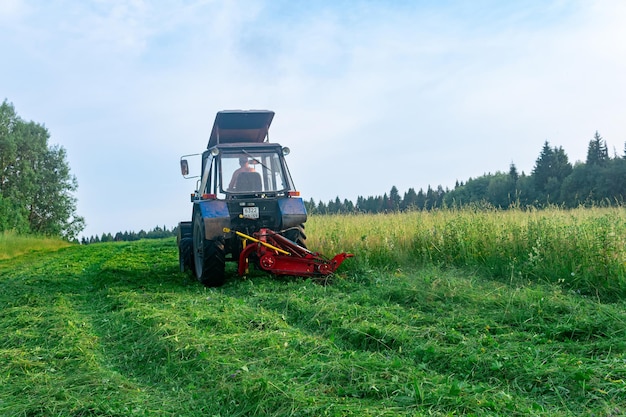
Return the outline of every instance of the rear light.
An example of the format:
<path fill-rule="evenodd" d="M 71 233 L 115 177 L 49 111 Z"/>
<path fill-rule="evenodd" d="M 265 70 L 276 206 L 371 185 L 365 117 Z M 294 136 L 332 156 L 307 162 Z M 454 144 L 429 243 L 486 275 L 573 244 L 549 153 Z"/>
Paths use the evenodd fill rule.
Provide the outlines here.
<path fill-rule="evenodd" d="M 205 200 L 210 200 L 218 198 L 216 194 L 206 194 L 206 193 L 202 195 L 202 199 Z"/>
<path fill-rule="evenodd" d="M 288 194 L 289 197 L 298 197 L 300 196 L 300 192 L 298 191 L 289 191 Z"/>

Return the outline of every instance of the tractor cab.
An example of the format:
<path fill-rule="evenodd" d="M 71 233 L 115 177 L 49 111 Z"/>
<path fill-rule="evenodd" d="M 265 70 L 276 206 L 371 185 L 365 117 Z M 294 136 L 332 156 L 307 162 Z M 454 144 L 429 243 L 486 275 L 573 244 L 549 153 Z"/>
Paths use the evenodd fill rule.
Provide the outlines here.
<path fill-rule="evenodd" d="M 242 199 L 254 197 L 261 198 L 293 197 L 299 195 L 294 186 L 285 159 L 290 149 L 274 143 L 269 143 L 268 131 L 275 112 L 262 110 L 248 111 L 218 111 L 206 151 L 202 152 L 201 173 L 197 190 L 192 197 L 192 201 L 196 199 Z M 189 164 L 187 159 L 181 159 L 181 171 L 184 176 L 189 175 Z"/>
<path fill-rule="evenodd" d="M 203 168 L 197 197 L 208 196 L 208 198 L 228 199 L 265 198 L 275 198 L 289 196 L 296 196 L 295 188 L 286 164 L 284 156 L 288 153 L 288 149 L 276 144 L 261 143 L 257 144 L 218 145 L 206 151 L 203 155 Z"/>

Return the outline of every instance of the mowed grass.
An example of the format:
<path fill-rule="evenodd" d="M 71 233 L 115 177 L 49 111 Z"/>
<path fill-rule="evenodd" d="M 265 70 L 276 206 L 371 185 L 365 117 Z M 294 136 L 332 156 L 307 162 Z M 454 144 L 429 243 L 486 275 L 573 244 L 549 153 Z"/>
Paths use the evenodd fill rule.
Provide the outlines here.
<path fill-rule="evenodd" d="M 179 271 L 174 239 L 68 247 L 48 254 L 32 253 L 0 262 L 0 415 L 5 416 L 281 416 L 512 415 L 559 416 L 582 415 L 615 416 L 626 414 L 626 301 L 616 296 L 604 298 L 567 287 L 552 278 L 513 273 L 506 280 L 475 266 L 464 268 L 435 259 L 430 263 L 410 255 L 416 249 L 410 214 L 408 218 L 371 216 L 360 218 L 363 226 L 355 229 L 354 217 L 314 218 L 308 223 L 309 247 L 331 255 L 346 248 L 357 252 L 357 258 L 347 260 L 340 272 L 327 286 L 296 278 L 275 279 L 256 271 L 246 278 L 236 278 L 233 265 L 229 266 L 232 278 L 220 289 L 207 289 Z M 388 231 L 386 238 L 374 231 Z"/>

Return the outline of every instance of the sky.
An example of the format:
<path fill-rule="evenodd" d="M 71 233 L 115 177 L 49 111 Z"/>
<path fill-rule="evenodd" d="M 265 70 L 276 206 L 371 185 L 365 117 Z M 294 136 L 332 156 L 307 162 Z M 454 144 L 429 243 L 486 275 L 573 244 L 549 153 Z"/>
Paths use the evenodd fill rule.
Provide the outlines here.
<path fill-rule="evenodd" d="M 22 119 L 43 124 L 50 132 L 50 144 L 64 147 L 72 174 L 78 179 L 77 212 L 87 223 L 82 236 L 170 227 L 191 217 L 190 195 L 196 182 L 181 178 L 179 156 L 205 150 L 216 112 L 229 109 L 267 109 L 276 111 L 269 139 L 292 149 L 287 161 L 294 181 L 304 200 L 324 201 L 382 195 L 396 185 L 401 195 L 410 188 L 454 187 L 455 182 L 510 169 L 511 163 L 529 175 L 545 141 L 563 147 L 571 162 L 585 161 L 587 146 L 596 131 L 606 140 L 610 153 L 623 154 L 626 137 L 626 4 L 623 0 L 414 1 L 348 0 L 0 0 L 0 100 L 11 102 Z"/>

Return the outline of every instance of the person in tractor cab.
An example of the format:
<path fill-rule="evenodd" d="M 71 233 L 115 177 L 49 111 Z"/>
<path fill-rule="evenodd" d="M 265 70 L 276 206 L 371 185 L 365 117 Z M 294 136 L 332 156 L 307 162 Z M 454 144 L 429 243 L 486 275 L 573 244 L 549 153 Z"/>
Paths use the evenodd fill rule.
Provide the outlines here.
<path fill-rule="evenodd" d="M 255 172 L 254 167 L 250 166 L 249 163 L 248 157 L 244 156 L 239 158 L 239 162 L 240 168 L 234 171 L 228 188 L 230 190 L 235 190 L 237 185 L 237 181 L 239 176 L 242 172 Z"/>

